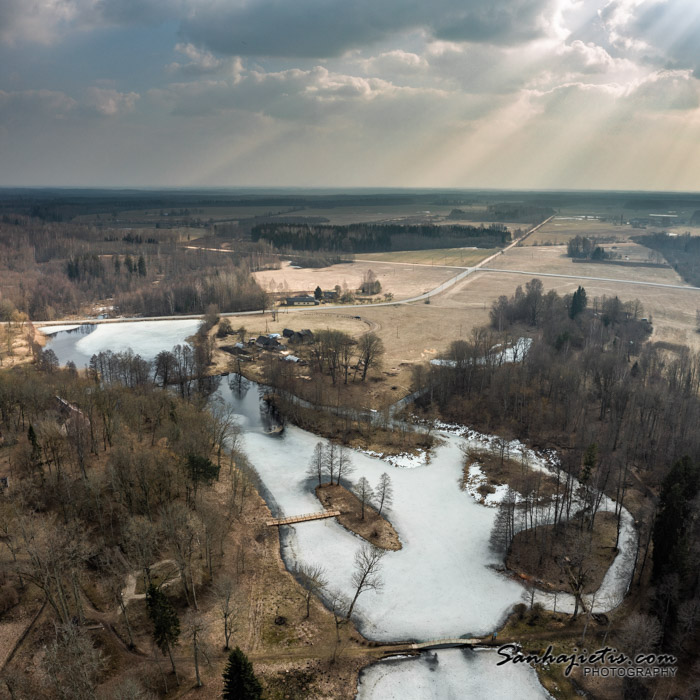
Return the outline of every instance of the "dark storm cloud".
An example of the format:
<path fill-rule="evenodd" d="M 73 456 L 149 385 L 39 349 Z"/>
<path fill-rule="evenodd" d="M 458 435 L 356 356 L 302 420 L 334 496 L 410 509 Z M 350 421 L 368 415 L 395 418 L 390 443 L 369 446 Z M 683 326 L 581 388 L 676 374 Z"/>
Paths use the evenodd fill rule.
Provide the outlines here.
<path fill-rule="evenodd" d="M 190 15 L 183 20 L 182 31 L 191 41 L 226 54 L 310 57 L 337 56 L 348 50 L 384 40 L 401 32 L 423 30 L 434 38 L 453 41 L 487 42 L 503 44 L 532 39 L 542 35 L 541 14 L 552 6 L 552 0 L 512 0 L 508 2 L 489 0 L 439 0 L 429 3 L 424 0 L 357 0 L 350 2 L 343 0 L 265 0 L 232 6 L 230 2 L 213 0 L 195 5 Z"/>

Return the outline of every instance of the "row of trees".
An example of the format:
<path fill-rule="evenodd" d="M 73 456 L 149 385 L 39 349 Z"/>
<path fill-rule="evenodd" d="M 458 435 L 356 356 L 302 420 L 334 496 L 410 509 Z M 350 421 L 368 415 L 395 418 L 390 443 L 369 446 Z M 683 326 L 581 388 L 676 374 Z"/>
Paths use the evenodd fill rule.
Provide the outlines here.
<path fill-rule="evenodd" d="M 473 226 L 453 225 L 440 226 L 432 225 L 376 224 L 371 223 L 351 224 L 346 226 L 326 224 L 311 225 L 269 222 L 254 226 L 251 231 L 252 241 L 266 240 L 278 249 L 289 248 L 299 251 L 333 251 L 357 253 L 412 249 L 445 248 L 468 244 L 473 246 L 486 248 L 504 246 L 510 239 L 510 234 L 505 226 L 497 224 Z"/>
<path fill-rule="evenodd" d="M 308 477 L 318 482 L 318 487 L 322 487 L 326 483 L 330 485 L 341 485 L 341 479 L 348 481 L 354 470 L 347 448 L 332 442 L 325 443 L 317 442 L 312 457 L 306 472 Z M 364 519 L 366 506 L 376 507 L 379 516 L 384 508 L 391 505 L 393 498 L 393 490 L 390 477 L 387 473 L 382 473 L 377 486 L 374 490 L 365 476 L 361 477 L 356 484 L 352 484 L 352 490 L 361 502 L 361 518 Z"/>
<path fill-rule="evenodd" d="M 588 237 L 577 235 L 569 240 L 567 244 L 567 253 L 570 257 L 578 259 L 588 259 L 596 261 L 604 260 L 610 257 L 602 247 L 597 244 L 596 240 Z"/>

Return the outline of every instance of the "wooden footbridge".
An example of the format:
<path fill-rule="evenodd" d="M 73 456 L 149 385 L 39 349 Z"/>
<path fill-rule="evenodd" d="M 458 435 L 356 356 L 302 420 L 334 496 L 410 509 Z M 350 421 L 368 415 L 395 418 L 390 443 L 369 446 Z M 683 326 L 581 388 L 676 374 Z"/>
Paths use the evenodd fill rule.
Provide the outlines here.
<path fill-rule="evenodd" d="M 410 644 L 411 648 L 417 650 L 425 650 L 447 648 L 480 646 L 484 644 L 484 640 L 477 638 L 445 638 Z"/>
<path fill-rule="evenodd" d="M 296 524 L 300 522 L 316 520 L 339 516 L 341 514 L 339 510 L 324 510 L 324 511 L 287 517 L 271 519 L 266 521 L 266 525 L 271 526 L 276 526 Z"/>

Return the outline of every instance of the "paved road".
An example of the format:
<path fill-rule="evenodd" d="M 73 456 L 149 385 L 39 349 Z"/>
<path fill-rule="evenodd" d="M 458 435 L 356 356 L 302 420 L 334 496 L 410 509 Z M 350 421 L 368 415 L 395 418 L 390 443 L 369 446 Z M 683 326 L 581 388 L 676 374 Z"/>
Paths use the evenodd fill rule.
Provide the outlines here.
<path fill-rule="evenodd" d="M 551 273 L 536 271 L 502 269 L 485 266 L 490 262 L 520 243 L 551 220 L 548 220 L 530 230 L 522 237 L 514 241 L 502 250 L 488 257 L 473 267 L 441 266 L 452 269 L 461 269 L 458 274 L 431 290 L 422 294 L 408 298 L 365 305 L 325 305 L 301 307 L 283 307 L 274 310 L 278 313 L 286 313 L 298 310 L 341 310 L 351 315 L 372 308 L 408 304 L 427 300 L 445 291 L 475 272 L 490 272 L 494 273 L 528 275 L 532 277 L 548 277 L 596 281 L 683 290 L 700 291 L 700 287 L 659 283 L 643 281 Z M 107 323 L 182 320 L 197 320 L 203 318 L 202 314 L 182 316 L 129 317 L 113 319 L 81 319 L 73 321 L 36 322 L 36 326 L 69 325 L 87 323 Z M 226 317 L 245 316 L 268 313 L 273 309 L 261 309 L 251 311 L 223 313 L 219 315 Z M 416 263 L 377 261 L 398 265 L 421 265 Z"/>

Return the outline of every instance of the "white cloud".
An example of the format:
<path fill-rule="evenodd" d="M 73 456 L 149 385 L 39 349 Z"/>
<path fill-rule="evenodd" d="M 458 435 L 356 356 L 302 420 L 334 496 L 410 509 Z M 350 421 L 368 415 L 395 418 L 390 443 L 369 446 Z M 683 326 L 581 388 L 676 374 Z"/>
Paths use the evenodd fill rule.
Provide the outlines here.
<path fill-rule="evenodd" d="M 429 66 L 428 61 L 423 57 L 415 53 L 405 51 L 401 49 L 394 49 L 370 58 L 361 60 L 360 64 L 365 73 L 378 74 L 384 75 L 388 74 L 395 75 L 413 75 L 425 72 Z"/>
<path fill-rule="evenodd" d="M 238 78 L 243 70 L 243 64 L 240 57 L 218 57 L 209 51 L 201 49 L 190 43 L 178 43 L 175 47 L 176 51 L 189 59 L 187 63 L 173 62 L 168 67 L 170 72 L 186 76 L 197 76 L 222 73 L 228 73 Z"/>
<path fill-rule="evenodd" d="M 151 91 L 151 97 L 178 116 L 208 114 L 228 110 L 236 110 L 254 112 L 282 119 L 314 120 L 323 116 L 346 115 L 349 108 L 356 108 L 373 103 L 385 104 L 398 101 L 436 100 L 447 96 L 447 92 L 432 88 L 421 88 L 402 86 L 380 78 L 357 76 L 331 71 L 321 65 L 308 70 L 291 69 L 273 72 L 257 70 L 245 71 L 232 79 L 205 79 L 171 84 L 165 88 Z"/>
<path fill-rule="evenodd" d="M 134 109 L 135 103 L 139 99 L 139 95 L 135 92 L 123 93 L 114 89 L 94 87 L 89 87 L 86 92 L 87 94 L 86 105 L 102 116 L 111 117 L 130 112 Z"/>

